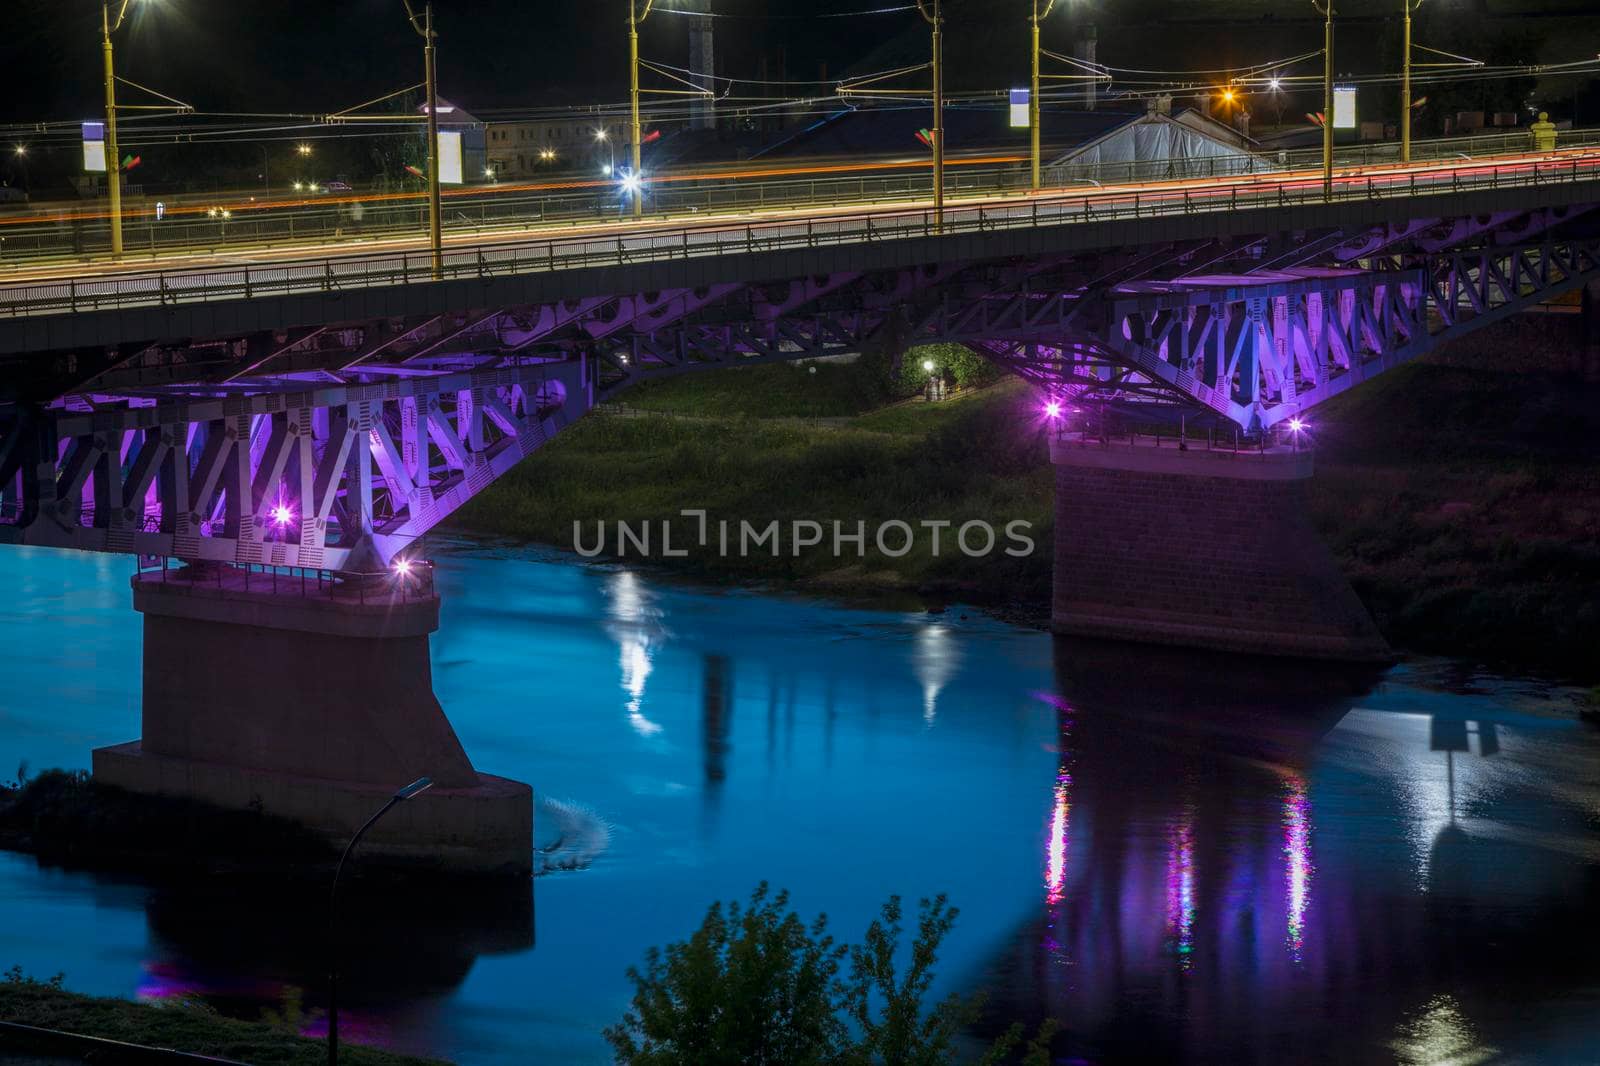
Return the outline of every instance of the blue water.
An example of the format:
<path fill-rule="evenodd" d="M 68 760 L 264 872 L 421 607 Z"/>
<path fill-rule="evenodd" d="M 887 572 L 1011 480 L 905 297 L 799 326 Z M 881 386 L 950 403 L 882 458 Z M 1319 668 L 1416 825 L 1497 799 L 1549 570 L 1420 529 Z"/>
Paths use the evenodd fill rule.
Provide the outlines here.
<path fill-rule="evenodd" d="M 1575 721 L 1571 693 L 1543 684 L 1477 675 L 1448 663 L 1411 664 L 1378 676 L 1063 641 L 956 611 L 937 616 L 840 608 L 802 599 L 703 589 L 527 550 L 452 543 L 436 553 L 445 608 L 432 650 L 436 692 L 479 769 L 531 782 L 542 798 L 540 834 L 559 818 L 578 828 L 584 868 L 537 877 L 531 911 L 448 913 L 438 900 L 394 900 L 360 932 L 347 1028 L 362 1039 L 473 1063 L 609 1061 L 600 1033 L 628 1004 L 627 970 L 650 947 L 688 934 L 711 900 L 745 896 L 762 879 L 789 890 L 803 915 L 825 911 L 840 937 L 857 937 L 886 896 L 946 893 L 962 912 L 941 960 L 937 993 L 989 989 L 992 1007 L 979 1036 L 1012 1019 L 1060 1018 L 1060 1061 L 1597 1062 L 1599 1048 L 1600 734 Z M 37 866 L 31 858 L 0 853 L 0 961 L 88 992 L 160 1000 L 193 995 L 249 1017 L 301 986 L 312 1008 L 320 995 L 319 915 L 302 901 L 231 898 Z M 0 552 L 0 635 L 10 682 L 0 694 L 0 768 L 87 767 L 90 749 L 138 736 L 139 633 L 122 559 L 14 549 Z"/>

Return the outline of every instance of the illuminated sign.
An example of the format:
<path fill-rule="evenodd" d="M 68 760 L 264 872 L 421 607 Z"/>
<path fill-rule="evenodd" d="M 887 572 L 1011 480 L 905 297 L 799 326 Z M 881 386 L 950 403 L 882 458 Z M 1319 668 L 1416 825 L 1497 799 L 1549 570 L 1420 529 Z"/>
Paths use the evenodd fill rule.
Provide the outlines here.
<path fill-rule="evenodd" d="M 1009 123 L 1012 128 L 1026 128 L 1031 125 L 1030 108 L 1030 91 L 1025 89 L 1012 89 L 1009 95 L 1010 106 L 1009 113 Z"/>
<path fill-rule="evenodd" d="M 459 185 L 464 183 L 462 136 L 459 131 L 439 131 L 438 136 L 438 151 L 440 164 L 439 179 L 441 184 Z"/>
<path fill-rule="evenodd" d="M 108 172 L 105 139 L 105 122 L 83 122 L 82 128 L 84 159 L 84 170 L 92 172 Z"/>
<path fill-rule="evenodd" d="M 1357 91 L 1355 86 L 1335 86 L 1334 91 L 1333 128 L 1337 130 L 1355 130 L 1358 126 L 1356 101 Z"/>

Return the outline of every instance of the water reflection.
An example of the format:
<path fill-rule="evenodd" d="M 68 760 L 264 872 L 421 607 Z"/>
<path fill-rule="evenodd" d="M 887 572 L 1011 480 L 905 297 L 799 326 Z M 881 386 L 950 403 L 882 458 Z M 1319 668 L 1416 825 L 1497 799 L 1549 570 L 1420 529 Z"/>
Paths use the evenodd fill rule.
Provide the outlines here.
<path fill-rule="evenodd" d="M 1059 640 L 1056 650 L 1059 761 L 1043 843 L 1044 908 L 992 965 L 1000 1018 L 1058 1018 L 1064 1029 L 1056 1054 L 1093 1062 L 1196 1061 L 1488 1062 L 1549 986 L 1594 971 L 1582 957 L 1552 975 L 1538 972 L 1539 961 L 1566 944 L 1573 917 L 1600 900 L 1600 874 L 1579 838 L 1589 814 L 1584 805 L 1554 801 L 1564 788 L 1501 764 L 1551 725 L 1468 706 L 1422 713 L 1415 691 L 1375 689 L 1371 672 L 1282 663 Z M 1416 880 L 1418 835 L 1426 839 L 1426 883 Z M 1600 938 L 1585 930 L 1590 953 Z"/>
<path fill-rule="evenodd" d="M 618 642 L 621 685 L 628 697 L 625 706 L 629 722 L 640 736 L 649 737 L 661 732 L 661 725 L 647 718 L 642 711 L 646 682 L 651 672 L 653 652 L 667 637 L 660 609 L 649 603 L 649 593 L 640 578 L 633 571 L 619 570 L 610 575 L 606 589 L 608 600 L 608 630 Z"/>
<path fill-rule="evenodd" d="M 923 693 L 923 715 L 925 723 L 931 726 L 936 719 L 939 694 L 955 675 L 960 663 L 960 651 L 946 626 L 938 624 L 926 624 L 918 631 L 913 660 L 914 671 Z"/>
<path fill-rule="evenodd" d="M 1293 771 L 1286 771 L 1283 778 L 1283 819 L 1287 923 L 1286 942 L 1295 961 L 1301 961 L 1304 944 L 1304 923 L 1313 868 L 1311 849 L 1311 812 L 1307 783 L 1301 775 Z"/>

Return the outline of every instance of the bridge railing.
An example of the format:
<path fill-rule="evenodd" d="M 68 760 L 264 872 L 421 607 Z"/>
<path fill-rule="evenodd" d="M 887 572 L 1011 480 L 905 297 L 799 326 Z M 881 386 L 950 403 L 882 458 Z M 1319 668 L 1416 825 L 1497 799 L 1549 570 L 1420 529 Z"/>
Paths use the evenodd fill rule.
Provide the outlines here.
<path fill-rule="evenodd" d="M 379 253 L 228 267 L 206 267 L 0 285 L 0 315 L 21 316 L 136 306 L 162 306 L 501 276 L 798 248 L 1091 222 L 1324 203 L 1320 175 L 1235 178 L 1201 186 L 1138 188 L 1101 193 L 1053 194 L 996 203 L 947 206 L 942 229 L 932 210 L 908 210 L 702 226 L 633 228 L 603 236 L 572 236 L 447 250 L 437 276 L 427 252 Z M 1576 152 L 1496 164 L 1476 163 L 1418 171 L 1339 175 L 1331 202 L 1397 199 L 1482 189 L 1508 189 L 1560 183 L 1600 181 L 1600 153 Z"/>
<path fill-rule="evenodd" d="M 230 198 L 206 194 L 203 203 L 169 204 L 165 219 L 156 220 L 155 197 L 124 196 L 124 236 L 129 257 L 228 250 L 268 249 L 287 244 L 341 244 L 415 233 L 426 225 L 422 194 L 376 189 L 321 201 L 312 193 L 293 206 L 254 207 L 246 193 Z M 696 215 L 742 213 L 805 205 L 824 207 L 902 203 L 932 196 L 932 174 L 925 168 L 851 174 L 745 179 L 669 175 L 648 184 L 651 214 L 661 219 L 691 222 Z M 454 236 L 602 223 L 622 217 L 623 207 L 616 184 L 594 182 L 573 190 L 453 189 L 444 202 L 443 226 Z M 1320 167 L 1320 147 L 1229 156 L 1063 164 L 1045 167 L 1045 184 L 1053 190 L 1144 181 L 1223 177 Z M 109 231 L 100 206 L 92 201 L 40 222 L 8 221 L 0 238 L 0 269 L 7 264 L 78 260 L 109 254 Z M 1027 167 L 969 165 L 956 158 L 945 171 L 948 195 L 1024 195 L 1030 190 Z M 1413 142 L 1413 160 L 1472 159 L 1527 150 L 1528 133 L 1521 131 Z M 1342 167 L 1398 162 L 1399 144 L 1386 142 L 1337 147 L 1334 162 Z M 1600 147 L 1600 130 L 1563 131 L 1562 147 Z"/>

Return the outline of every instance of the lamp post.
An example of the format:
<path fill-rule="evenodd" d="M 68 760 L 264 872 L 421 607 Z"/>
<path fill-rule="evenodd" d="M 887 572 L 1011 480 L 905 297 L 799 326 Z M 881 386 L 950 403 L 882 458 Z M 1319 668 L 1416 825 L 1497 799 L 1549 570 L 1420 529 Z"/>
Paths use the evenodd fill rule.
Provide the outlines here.
<path fill-rule="evenodd" d="M 337 865 L 330 895 L 329 953 L 330 957 L 328 1023 L 328 1066 L 337 1066 L 338 1054 L 338 1009 L 337 1000 L 338 978 L 338 915 L 337 910 L 339 881 L 346 863 L 362 837 L 392 808 L 399 803 L 417 796 L 432 786 L 432 778 L 422 777 L 395 792 L 386 803 L 359 828 L 345 848 Z"/>
<path fill-rule="evenodd" d="M 636 181 L 640 179 L 642 171 L 639 52 L 638 26 L 647 18 L 653 5 L 653 0 L 644 0 L 643 9 L 638 9 L 637 0 L 629 0 L 630 93 L 631 113 L 631 142 L 632 174 Z M 642 217 L 642 183 L 633 193 L 632 213 L 635 218 Z"/>
<path fill-rule="evenodd" d="M 1323 132 L 1323 180 L 1324 200 L 1332 200 L 1333 143 L 1333 0 L 1323 0 L 1322 5 L 1312 0 L 1314 8 L 1325 17 L 1324 34 L 1324 87 Z"/>
<path fill-rule="evenodd" d="M 929 5 L 930 0 L 917 0 L 918 10 L 932 28 L 932 39 L 933 125 L 932 129 L 933 139 L 934 167 L 933 189 L 935 220 L 935 232 L 942 233 L 944 217 L 944 158 L 942 60 L 942 26 L 941 0 L 931 0 L 931 12 Z"/>
<path fill-rule="evenodd" d="M 410 0 L 403 1 L 413 29 L 425 40 L 425 82 L 427 117 L 428 155 L 428 207 L 430 244 L 432 255 L 432 270 L 435 281 L 443 278 L 441 217 L 440 168 L 437 97 L 436 48 L 437 35 L 434 29 L 432 3 L 425 4 L 423 16 L 419 19 Z"/>
<path fill-rule="evenodd" d="M 123 253 L 120 164 L 120 155 L 118 150 L 115 85 L 115 71 L 112 35 L 124 23 L 131 0 L 121 0 L 114 20 L 110 13 L 111 3 L 102 3 L 104 86 L 106 113 L 106 139 L 108 187 L 112 253 L 113 258 L 120 258 Z"/>
<path fill-rule="evenodd" d="M 1030 92 L 1031 188 L 1037 192 L 1041 187 L 1041 175 L 1040 88 L 1041 44 L 1040 21 L 1047 17 L 1053 8 L 1055 0 L 1046 0 L 1043 12 L 1039 7 L 1039 0 L 1032 0 L 1031 35 L 1031 83 Z"/>
<path fill-rule="evenodd" d="M 1411 162 L 1411 118 L 1412 18 L 1413 12 L 1420 8 L 1423 0 L 1402 0 L 1404 12 L 1403 49 L 1403 71 L 1402 75 L 1400 124 L 1401 136 L 1401 162 Z"/>

